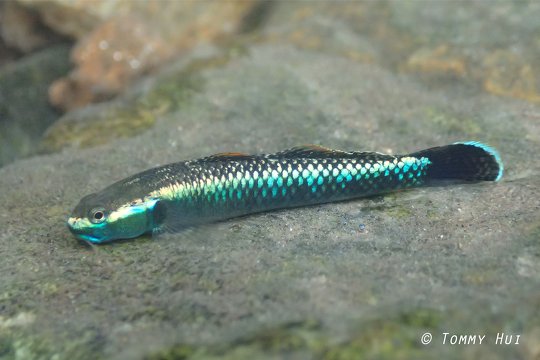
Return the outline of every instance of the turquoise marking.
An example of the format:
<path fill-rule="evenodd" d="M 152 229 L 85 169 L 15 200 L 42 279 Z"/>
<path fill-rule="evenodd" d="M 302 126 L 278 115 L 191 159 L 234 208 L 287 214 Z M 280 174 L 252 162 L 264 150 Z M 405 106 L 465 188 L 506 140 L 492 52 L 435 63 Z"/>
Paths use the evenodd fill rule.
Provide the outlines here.
<path fill-rule="evenodd" d="M 277 187 L 273 187 L 272 190 L 272 197 L 276 197 L 277 195 L 278 189 Z"/>
<path fill-rule="evenodd" d="M 324 181 L 324 179 L 321 175 L 319 178 L 318 176 L 317 183 L 318 185 L 322 185 Z"/>
<path fill-rule="evenodd" d="M 292 177 L 288 177 L 287 182 L 287 186 L 288 186 L 290 187 L 293 183 L 293 179 Z"/>
<path fill-rule="evenodd" d="M 317 186 L 312 186 L 311 191 L 313 192 L 311 193 L 316 193 L 317 189 Z"/>
<path fill-rule="evenodd" d="M 336 181 L 337 183 L 341 183 L 343 181 L 343 177 L 344 176 L 341 175 L 337 176 Z"/>
<path fill-rule="evenodd" d="M 399 175 L 399 180 L 403 180 L 403 175 L 401 172 Z"/>
<path fill-rule="evenodd" d="M 499 181 L 502 177 L 503 176 L 504 168 L 503 163 L 498 152 L 493 148 L 485 144 L 475 141 L 469 141 L 465 142 L 457 142 L 453 144 L 459 144 L 470 145 L 481 148 L 482 149 L 487 152 L 495 158 L 495 160 L 499 166 L 499 171 L 495 181 Z"/>
<path fill-rule="evenodd" d="M 313 184 L 314 180 L 315 179 L 311 176 L 310 175 L 307 179 L 307 185 L 310 186 Z"/>
<path fill-rule="evenodd" d="M 274 180 L 272 177 L 269 177 L 267 181 L 268 186 L 269 188 L 273 186 Z"/>
<path fill-rule="evenodd" d="M 276 182 L 278 187 L 281 187 L 283 184 L 283 178 L 279 177 L 277 180 L 277 182 Z"/>

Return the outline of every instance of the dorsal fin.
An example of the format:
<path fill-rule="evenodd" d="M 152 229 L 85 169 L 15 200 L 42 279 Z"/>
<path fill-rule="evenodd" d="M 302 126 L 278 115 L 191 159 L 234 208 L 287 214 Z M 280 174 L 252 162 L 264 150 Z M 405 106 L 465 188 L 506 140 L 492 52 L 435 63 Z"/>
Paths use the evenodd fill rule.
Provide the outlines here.
<path fill-rule="evenodd" d="M 253 156 L 248 154 L 237 152 L 222 152 L 224 153 L 219 153 L 211 155 L 200 160 L 205 161 L 211 161 L 236 160 L 240 160 L 249 159 L 253 157 Z"/>
<path fill-rule="evenodd" d="M 272 157 L 293 158 L 299 157 L 322 158 L 338 157 L 340 158 L 349 157 L 353 157 L 353 153 L 337 150 L 332 149 L 325 147 L 317 145 L 313 145 L 309 144 L 296 147 L 273 154 Z"/>

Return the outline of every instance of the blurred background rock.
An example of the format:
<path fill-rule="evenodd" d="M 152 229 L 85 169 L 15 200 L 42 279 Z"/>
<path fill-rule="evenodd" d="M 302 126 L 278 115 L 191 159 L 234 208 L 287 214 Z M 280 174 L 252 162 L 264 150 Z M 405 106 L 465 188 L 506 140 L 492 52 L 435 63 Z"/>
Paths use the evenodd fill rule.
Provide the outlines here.
<path fill-rule="evenodd" d="M 165 64 L 197 58 L 197 51 L 206 46 L 217 46 L 222 53 L 253 43 L 286 44 L 313 51 L 324 52 L 368 64 L 376 64 L 397 73 L 408 73 L 434 87 L 462 86 L 463 91 L 483 91 L 501 96 L 517 98 L 533 103 L 540 103 L 540 53 L 539 26 L 535 17 L 540 11 L 538 2 L 477 2 L 473 4 L 446 2 L 439 3 L 386 1 L 376 2 L 267 2 L 256 0 L 234 1 L 191 1 L 19 0 L 10 0 L 0 3 L 0 111 L 2 131 L 1 164 L 32 154 L 39 150 L 54 151 L 67 145 L 79 144 L 90 145 L 92 141 L 79 139 L 79 136 L 96 138 L 96 143 L 104 143 L 104 139 L 134 134 L 152 124 L 152 118 L 141 122 L 135 116 L 133 130 L 129 122 L 101 127 L 102 131 L 90 129 L 88 135 L 80 134 L 97 123 L 82 120 L 88 112 L 76 112 L 80 108 L 114 99 L 136 85 L 140 79 L 157 73 Z M 97 110 L 98 123 L 114 121 Z M 52 125 L 43 145 L 40 139 L 46 129 Z M 70 47 L 69 62 L 65 52 Z"/>
<path fill-rule="evenodd" d="M 45 129 L 63 113 L 84 107 L 90 104 L 110 100 L 124 91 L 138 79 L 162 66 L 174 57 L 186 56 L 195 46 L 218 43 L 241 31 L 266 5 L 250 0 L 235 2 L 183 1 L 102 1 L 98 0 L 60 1 L 9 0 L 0 3 L 0 62 L 3 66 L 0 75 L 2 138 L 1 164 L 8 162 L 19 156 L 25 156 L 35 152 L 39 147 L 39 139 Z M 69 58 L 56 52 L 51 55 L 49 49 L 59 43 L 64 43 L 64 49 L 71 46 Z M 32 70 L 35 76 L 28 77 L 28 62 L 35 64 Z M 48 64 L 43 57 L 51 60 Z M 16 75 L 23 74 L 25 78 Z"/>

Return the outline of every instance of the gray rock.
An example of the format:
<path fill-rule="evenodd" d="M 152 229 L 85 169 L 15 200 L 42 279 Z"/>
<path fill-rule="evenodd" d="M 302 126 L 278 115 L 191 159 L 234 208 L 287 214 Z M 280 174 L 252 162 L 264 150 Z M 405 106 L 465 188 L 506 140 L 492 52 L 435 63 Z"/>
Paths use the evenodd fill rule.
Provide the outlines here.
<path fill-rule="evenodd" d="M 279 357 L 345 359 L 361 357 L 410 358 L 442 356 L 450 358 L 536 358 L 540 327 L 538 259 L 540 233 L 538 163 L 533 158 L 540 150 L 540 129 L 533 123 L 539 106 L 484 94 L 466 95 L 456 90 L 432 91 L 412 78 L 338 56 L 276 45 L 258 45 L 221 67 L 201 69 L 197 90 L 177 106 L 158 116 L 155 126 L 134 138 L 122 139 L 91 149 L 69 149 L 60 153 L 21 160 L 0 169 L 0 253 L 3 261 L 0 285 L 0 354 L 8 358 L 155 358 L 274 358 Z M 341 149 L 388 151 L 399 153 L 470 138 L 486 142 L 499 149 L 507 170 L 501 182 L 420 189 L 368 199 L 263 214 L 217 224 L 190 232 L 89 247 L 76 241 L 66 229 L 65 218 L 80 198 L 130 174 L 153 166 L 223 151 L 270 152 L 305 143 L 317 143 Z M 454 334 L 486 334 L 483 345 L 443 346 L 443 332 Z M 519 345 L 495 346 L 497 332 L 522 335 Z M 422 333 L 432 332 L 434 341 L 426 347 L 419 343 Z"/>
<path fill-rule="evenodd" d="M 0 166 L 21 157 L 33 155 L 39 150 L 43 132 L 54 122 L 59 118 L 59 114 L 49 105 L 47 98 L 48 86 L 58 77 L 66 73 L 70 67 L 68 54 L 69 46 L 64 44 L 48 48 L 27 56 L 19 61 L 8 64 L 0 69 Z"/>

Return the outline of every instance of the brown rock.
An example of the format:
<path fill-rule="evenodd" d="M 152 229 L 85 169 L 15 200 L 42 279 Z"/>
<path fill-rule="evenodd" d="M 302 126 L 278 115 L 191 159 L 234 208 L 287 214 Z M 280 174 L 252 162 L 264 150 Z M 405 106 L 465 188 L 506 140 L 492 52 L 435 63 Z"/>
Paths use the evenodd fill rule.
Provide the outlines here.
<path fill-rule="evenodd" d="M 75 70 L 67 77 L 56 81 L 51 87 L 49 92 L 51 104 L 65 110 L 69 110 L 83 106 L 91 102 L 107 100 L 125 89 L 131 80 L 149 71 L 156 66 L 169 59 L 173 51 L 158 33 L 157 35 L 144 20 L 134 17 L 123 17 L 109 20 L 97 28 L 85 38 L 79 42 L 72 52 L 72 59 L 76 66 Z"/>
<path fill-rule="evenodd" d="M 407 62 L 407 70 L 416 72 L 432 74 L 451 75 L 458 77 L 464 77 L 466 74 L 466 64 L 464 59 L 456 55 L 452 54 L 450 47 L 444 44 L 433 48 L 422 48 L 411 55 Z"/>
<path fill-rule="evenodd" d="M 132 3 L 139 3 L 139 1 L 121 1 L 93 0 L 17 0 L 17 2 L 38 13 L 45 24 L 55 31 L 66 36 L 77 39 L 82 38 L 100 23 L 117 14 L 126 13 L 132 7 Z"/>
<path fill-rule="evenodd" d="M 43 47 L 59 40 L 59 37 L 43 26 L 39 14 L 12 1 L 7 1 L 0 4 L 0 36 L 7 45 L 16 49 L 24 53 L 28 53 L 36 49 Z"/>
<path fill-rule="evenodd" d="M 198 1 L 164 2 L 151 1 L 134 3 L 127 15 L 114 13 L 108 20 L 102 23 L 80 40 L 72 53 L 72 58 L 76 66 L 75 70 L 67 77 L 54 83 L 50 90 L 50 100 L 56 107 L 68 111 L 91 103 L 109 99 L 122 91 L 137 78 L 168 61 L 175 55 L 181 54 L 202 42 L 216 42 L 238 31 L 244 18 L 254 6 L 255 0 L 236 2 L 204 2 Z"/>
<path fill-rule="evenodd" d="M 520 56 L 512 51 L 504 50 L 497 50 L 487 56 L 484 61 L 485 75 L 483 85 L 485 90 L 493 94 L 523 99 L 532 102 L 540 103 L 540 74 L 535 69 Z"/>

